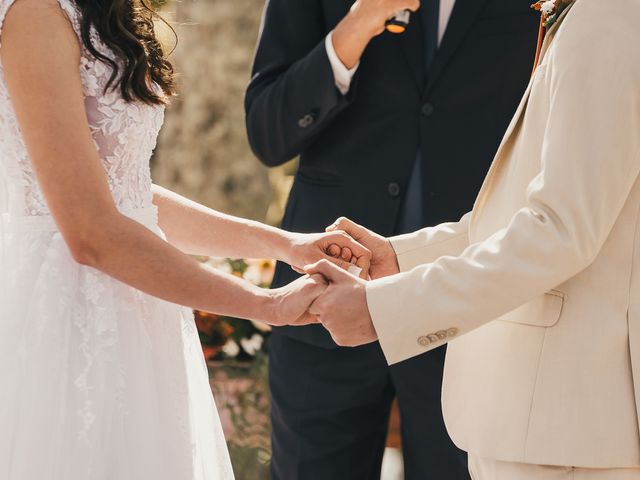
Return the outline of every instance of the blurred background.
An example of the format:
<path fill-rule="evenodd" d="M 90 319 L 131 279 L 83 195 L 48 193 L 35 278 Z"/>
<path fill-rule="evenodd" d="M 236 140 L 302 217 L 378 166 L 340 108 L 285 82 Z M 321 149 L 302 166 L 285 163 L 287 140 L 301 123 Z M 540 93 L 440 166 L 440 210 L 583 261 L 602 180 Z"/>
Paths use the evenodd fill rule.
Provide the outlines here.
<path fill-rule="evenodd" d="M 155 0 L 154 6 L 177 33 L 178 43 L 170 29 L 158 22 L 158 32 L 167 51 L 174 49 L 171 59 L 178 74 L 179 94 L 170 104 L 152 163 L 152 174 L 156 183 L 220 211 L 277 225 L 280 221 L 296 167 L 296 161 L 275 169 L 263 167 L 249 149 L 244 123 L 244 92 L 250 78 L 254 51 L 259 31 L 264 0 Z M 269 329 L 262 325 L 196 311 L 196 320 L 210 369 L 211 383 L 221 415 L 236 475 L 239 480 L 265 480 L 269 478 L 270 446 L 269 401 L 267 370 Z M 273 262 L 266 260 L 224 259 L 200 259 L 263 287 L 270 285 L 274 267 Z M 395 412 L 391 424 L 388 453 L 385 458 L 383 479 L 390 480 L 402 479 L 398 418 Z"/>
<path fill-rule="evenodd" d="M 153 173 L 155 181 L 216 209 L 232 214 L 275 224 L 279 223 L 295 169 L 294 163 L 274 170 L 269 170 L 258 162 L 249 148 L 244 125 L 244 91 L 250 79 L 251 64 L 258 35 L 264 0 L 166 0 L 159 2 L 160 12 L 176 31 L 179 39 L 177 45 L 169 28 L 158 27 L 167 49 L 176 48 L 171 57 L 178 75 L 180 96 L 176 97 L 169 108 L 154 160 Z"/>

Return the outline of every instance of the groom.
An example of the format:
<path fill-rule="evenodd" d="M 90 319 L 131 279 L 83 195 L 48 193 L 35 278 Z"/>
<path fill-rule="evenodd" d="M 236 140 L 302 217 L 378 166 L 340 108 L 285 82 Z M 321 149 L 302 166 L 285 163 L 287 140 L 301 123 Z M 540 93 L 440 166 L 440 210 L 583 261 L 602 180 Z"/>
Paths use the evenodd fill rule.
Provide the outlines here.
<path fill-rule="evenodd" d="M 371 274 L 374 279 L 368 284 L 323 262 L 307 268 L 307 273 L 322 273 L 332 284 L 311 308 L 339 345 L 356 346 L 379 340 L 389 364 L 398 364 L 449 343 L 446 361 L 443 404 L 448 430 L 456 444 L 469 453 L 470 472 L 475 480 L 631 480 L 640 478 L 640 279 L 640 230 L 638 223 L 640 205 L 640 6 L 636 0 L 621 0 L 607 10 L 599 0 L 554 0 L 544 2 L 543 19 L 549 28 L 541 54 L 541 62 L 506 133 L 472 212 L 456 223 L 443 224 L 388 240 L 344 218 L 329 228 L 344 230 L 373 251 Z"/>

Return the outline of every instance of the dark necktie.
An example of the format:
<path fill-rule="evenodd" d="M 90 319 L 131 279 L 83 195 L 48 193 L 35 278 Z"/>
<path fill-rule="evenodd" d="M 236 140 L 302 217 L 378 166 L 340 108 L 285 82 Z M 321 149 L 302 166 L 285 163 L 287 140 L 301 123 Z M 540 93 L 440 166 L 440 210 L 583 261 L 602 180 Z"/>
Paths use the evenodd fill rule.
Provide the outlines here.
<path fill-rule="evenodd" d="M 422 0 L 421 5 L 421 18 L 422 18 L 425 41 L 426 66 L 428 70 L 432 64 L 434 58 L 438 47 L 439 21 L 440 13 L 440 0 Z"/>
<path fill-rule="evenodd" d="M 396 233 L 408 233 L 418 230 L 424 226 L 423 215 L 422 162 L 421 154 L 419 149 L 416 156 L 416 160 L 407 187 L 406 193 L 400 214 Z M 428 77 L 429 68 L 432 63 L 438 48 L 439 12 L 440 0 L 423 0 L 421 5 L 420 18 L 422 22 L 422 29 L 424 34 L 425 52 L 425 65 Z"/>

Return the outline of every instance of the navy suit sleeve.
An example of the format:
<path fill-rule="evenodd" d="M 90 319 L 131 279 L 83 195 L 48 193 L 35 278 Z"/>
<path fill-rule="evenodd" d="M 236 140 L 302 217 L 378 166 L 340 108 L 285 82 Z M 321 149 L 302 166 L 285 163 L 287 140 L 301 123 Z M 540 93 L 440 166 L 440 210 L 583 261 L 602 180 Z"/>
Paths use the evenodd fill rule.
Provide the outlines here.
<path fill-rule="evenodd" d="M 254 152 L 261 161 L 268 166 L 277 166 L 299 155 L 331 123 L 332 119 L 350 103 L 355 89 L 355 84 L 347 96 L 343 96 L 336 87 L 333 73 L 325 46 L 325 38 L 328 32 L 323 16 L 320 0 L 267 0 L 251 80 L 245 97 L 246 122 L 249 141 Z"/>

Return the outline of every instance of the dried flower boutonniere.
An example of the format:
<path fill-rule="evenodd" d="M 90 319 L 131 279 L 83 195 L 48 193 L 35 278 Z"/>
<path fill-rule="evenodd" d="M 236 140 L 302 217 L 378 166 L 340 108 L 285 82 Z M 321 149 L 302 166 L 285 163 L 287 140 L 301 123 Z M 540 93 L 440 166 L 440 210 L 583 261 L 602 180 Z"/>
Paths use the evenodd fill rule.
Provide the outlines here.
<path fill-rule="evenodd" d="M 540 0 L 532 5 L 532 8 L 541 12 L 543 25 L 548 30 L 557 20 L 565 9 L 576 0 Z"/>

